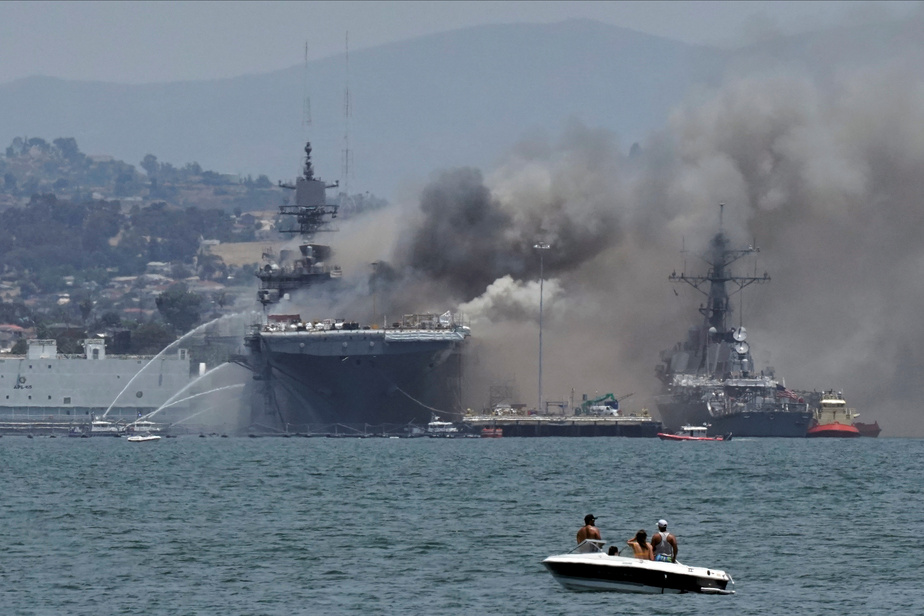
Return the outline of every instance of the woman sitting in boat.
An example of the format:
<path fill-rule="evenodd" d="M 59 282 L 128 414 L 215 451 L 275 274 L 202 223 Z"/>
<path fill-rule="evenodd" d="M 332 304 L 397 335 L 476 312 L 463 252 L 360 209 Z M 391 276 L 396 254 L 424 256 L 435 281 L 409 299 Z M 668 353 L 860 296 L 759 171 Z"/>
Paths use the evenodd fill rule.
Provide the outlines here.
<path fill-rule="evenodd" d="M 654 560 L 651 544 L 647 543 L 647 535 L 646 531 L 642 529 L 637 532 L 635 536 L 627 541 L 627 544 L 632 547 L 635 558 L 646 560 Z"/>

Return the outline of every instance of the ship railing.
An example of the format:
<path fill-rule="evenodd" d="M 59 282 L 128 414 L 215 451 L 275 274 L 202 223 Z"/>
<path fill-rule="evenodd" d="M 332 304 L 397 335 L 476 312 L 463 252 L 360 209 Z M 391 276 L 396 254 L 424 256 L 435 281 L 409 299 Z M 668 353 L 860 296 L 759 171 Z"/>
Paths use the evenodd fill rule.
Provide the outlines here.
<path fill-rule="evenodd" d="M 464 335 L 461 331 L 445 330 L 411 330 L 407 331 L 395 330 L 390 330 L 386 331 L 386 340 L 392 342 L 411 342 L 416 341 L 439 340 L 456 339 L 460 340 L 464 339 Z"/>
<path fill-rule="evenodd" d="M 808 410 L 808 404 L 795 402 L 757 402 L 749 400 L 733 399 L 727 399 L 724 404 L 714 402 L 710 407 L 710 415 L 716 417 L 745 412 L 750 413 L 799 412 Z"/>

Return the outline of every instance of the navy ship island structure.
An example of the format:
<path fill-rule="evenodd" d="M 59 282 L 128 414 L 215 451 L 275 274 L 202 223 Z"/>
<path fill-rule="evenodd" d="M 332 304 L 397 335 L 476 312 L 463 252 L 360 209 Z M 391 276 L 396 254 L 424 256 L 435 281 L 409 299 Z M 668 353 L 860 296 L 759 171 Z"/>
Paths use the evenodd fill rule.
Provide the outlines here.
<path fill-rule="evenodd" d="M 702 258 L 710 267 L 705 275 L 670 274 L 670 281 L 689 285 L 709 298 L 699 309 L 704 321 L 691 327 L 685 340 L 662 352 L 656 371 L 663 388 L 655 401 L 665 429 L 675 431 L 686 425 L 707 425 L 709 436 L 731 434 L 737 437 L 804 437 L 814 415 L 804 399 L 777 380 L 772 370 L 759 370 L 755 367 L 746 328 L 730 324 L 731 307 L 729 288 L 733 289 L 732 295 L 752 284 L 770 282 L 769 276 L 739 276 L 732 273 L 732 264 L 746 256 L 757 252 L 757 248 L 734 249 L 722 226 L 721 209 L 719 229 L 710 242 L 708 252 Z"/>
<path fill-rule="evenodd" d="M 469 335 L 468 328 L 456 322 L 451 312 L 405 315 L 400 322 L 383 325 L 363 325 L 328 315 L 272 314 L 274 304 L 291 292 L 320 285 L 337 285 L 341 277 L 341 269 L 328 263 L 333 253 L 330 246 L 310 242 L 318 231 L 331 231 L 330 221 L 337 216 L 338 206 L 327 203 L 326 190 L 334 187 L 315 177 L 311 162 L 311 143 L 305 146 L 306 160 L 303 173 L 293 185 L 282 185 L 295 191 L 295 205 L 280 205 L 279 215 L 296 219 L 293 231 L 305 240 L 295 255 L 281 250 L 278 261 L 268 262 L 257 273 L 261 285 L 257 295 L 264 307 L 265 321 L 255 327 L 245 338 L 246 355 L 240 360 L 254 375 L 244 392 L 251 405 L 251 430 L 281 433 L 393 433 L 411 424 L 426 425 L 434 414 L 457 421 L 462 417 L 461 388 L 461 352 Z"/>

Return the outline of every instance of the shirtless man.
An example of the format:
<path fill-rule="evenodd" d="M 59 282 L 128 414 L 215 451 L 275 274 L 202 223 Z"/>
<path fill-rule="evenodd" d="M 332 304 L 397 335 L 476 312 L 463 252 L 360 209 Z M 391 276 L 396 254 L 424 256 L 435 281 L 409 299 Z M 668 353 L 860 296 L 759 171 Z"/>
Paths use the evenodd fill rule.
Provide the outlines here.
<path fill-rule="evenodd" d="M 654 560 L 669 562 L 676 562 L 678 550 L 676 539 L 673 534 L 667 532 L 667 522 L 663 519 L 658 521 L 658 532 L 654 534 L 651 539 L 651 545 L 653 549 L 654 556 Z"/>
<path fill-rule="evenodd" d="M 601 534 L 594 524 L 596 519 L 593 515 L 587 514 L 584 518 L 585 525 L 578 530 L 576 537 L 578 545 L 586 539 L 593 539 L 602 540 Z"/>

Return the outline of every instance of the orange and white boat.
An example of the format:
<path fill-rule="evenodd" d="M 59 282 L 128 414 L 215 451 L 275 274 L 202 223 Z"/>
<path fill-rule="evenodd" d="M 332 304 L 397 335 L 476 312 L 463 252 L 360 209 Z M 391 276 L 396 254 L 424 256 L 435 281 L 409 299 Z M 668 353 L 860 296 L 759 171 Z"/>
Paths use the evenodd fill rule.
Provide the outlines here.
<path fill-rule="evenodd" d="M 815 411 L 814 421 L 805 436 L 812 438 L 817 437 L 851 438 L 861 436 L 860 431 L 852 424 L 858 414 L 854 409 L 848 408 L 842 394 L 832 390 L 822 394 L 820 405 Z"/>

